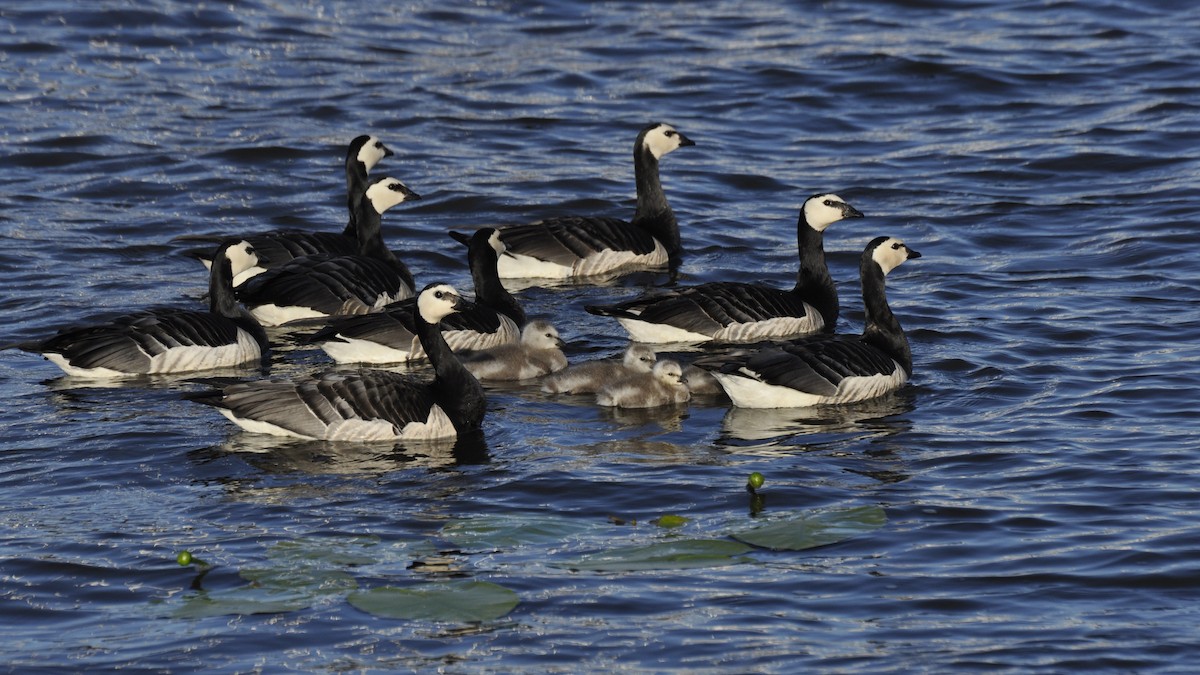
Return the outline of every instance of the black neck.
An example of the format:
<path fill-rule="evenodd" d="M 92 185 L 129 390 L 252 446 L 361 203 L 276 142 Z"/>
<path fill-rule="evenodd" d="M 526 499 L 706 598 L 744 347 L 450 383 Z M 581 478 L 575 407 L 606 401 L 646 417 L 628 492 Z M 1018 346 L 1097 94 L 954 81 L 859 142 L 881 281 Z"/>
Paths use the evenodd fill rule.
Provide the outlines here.
<path fill-rule="evenodd" d="M 360 255 L 377 259 L 389 264 L 401 277 L 411 289 L 414 283 L 413 277 L 407 266 L 394 255 L 387 246 L 382 235 L 381 227 L 382 223 L 381 214 L 377 211 L 369 198 L 364 195 L 359 201 L 355 223 Z"/>
<path fill-rule="evenodd" d="M 228 318 L 252 335 L 266 354 L 268 338 L 261 324 L 237 301 L 233 283 L 232 265 L 226 254 L 226 249 L 222 248 L 212 262 L 210 274 L 209 295 L 209 308 L 211 313 Z"/>
<path fill-rule="evenodd" d="M 673 262 L 677 260 L 681 252 L 681 245 L 677 222 L 663 190 L 659 175 L 659 162 L 648 148 L 644 147 L 640 136 L 634 152 L 637 204 L 632 223 L 648 232 L 664 245 Z"/>
<path fill-rule="evenodd" d="M 419 306 L 414 302 L 414 322 L 418 338 L 434 369 L 435 376 L 431 385 L 435 400 L 455 424 L 458 431 L 478 427 L 482 420 L 486 407 L 485 394 L 479 382 L 463 365 L 447 344 L 438 325 L 428 323 L 420 314 Z"/>
<path fill-rule="evenodd" d="M 827 268 L 823 244 L 823 233 L 809 226 L 802 208 L 797 227 L 797 237 L 799 256 L 799 265 L 796 284 L 793 291 L 821 313 L 826 331 L 833 332 L 840 309 L 836 288 Z"/>
<path fill-rule="evenodd" d="M 899 362 L 908 374 L 912 374 L 912 359 L 909 343 L 899 322 L 891 311 L 886 298 L 885 275 L 879 265 L 865 255 L 861 265 L 862 289 L 865 311 L 865 325 L 863 333 L 863 340 L 877 347 Z"/>
<path fill-rule="evenodd" d="M 504 287 L 499 277 L 497 255 L 488 243 L 485 250 L 477 250 L 476 246 L 468 250 L 468 258 L 476 296 L 475 301 L 509 317 L 519 326 L 524 326 L 526 322 L 525 312 L 518 302 Z"/>
<path fill-rule="evenodd" d="M 356 236 L 356 221 L 359 202 L 363 197 L 368 176 L 365 164 L 358 160 L 354 152 L 348 152 L 345 165 L 347 184 L 347 203 L 349 215 L 348 222 L 342 233 L 347 236 Z"/>

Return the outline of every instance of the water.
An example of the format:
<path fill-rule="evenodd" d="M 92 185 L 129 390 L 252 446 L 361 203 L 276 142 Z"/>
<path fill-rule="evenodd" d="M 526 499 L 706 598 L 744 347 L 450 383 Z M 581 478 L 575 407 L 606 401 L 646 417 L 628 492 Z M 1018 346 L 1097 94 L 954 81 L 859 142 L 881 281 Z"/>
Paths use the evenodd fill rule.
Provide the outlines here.
<path fill-rule="evenodd" d="M 889 275 L 889 297 L 913 344 L 916 377 L 901 393 L 835 411 L 743 411 L 710 397 L 674 413 L 616 413 L 515 387 L 493 388 L 483 440 L 449 451 L 291 443 L 239 433 L 212 411 L 181 399 L 205 384 L 180 377 L 106 388 L 68 380 L 33 355 L 1 351 L 0 610 L 6 633 L 0 656 L 10 669 L 280 671 L 696 670 L 718 672 L 1191 671 L 1200 645 L 1196 395 L 1199 387 L 1197 232 L 1200 23 L 1174 2 L 855 2 L 777 3 L 331 3 L 47 2 L 0 9 L 3 48 L 0 297 L 5 342 L 41 336 L 78 317 L 157 304 L 195 304 L 207 281 L 173 237 L 285 226 L 338 229 L 344 221 L 342 148 L 357 133 L 375 132 L 397 152 L 375 171 L 401 178 L 426 198 L 385 215 L 385 231 L 419 278 L 470 285 L 461 248 L 444 231 L 568 212 L 632 214 L 631 139 L 648 120 L 670 121 L 698 143 L 663 160 L 664 185 L 684 229 L 686 283 L 729 278 L 791 283 L 796 212 L 806 195 L 833 190 L 868 215 L 830 228 L 825 242 L 843 300 L 842 331 L 860 328 L 856 255 L 873 235 L 898 235 L 925 255 Z M 199 600 L 244 588 L 253 569 L 313 565 L 361 589 L 462 577 L 515 590 L 520 604 L 504 618 L 477 623 L 389 620 L 353 608 L 342 591 L 315 597 L 288 611 L 188 617 Z M 559 565 L 590 552 L 677 538 L 720 538 L 730 525 L 752 523 L 744 483 L 751 470 L 766 475 L 764 516 L 876 505 L 888 515 L 885 527 L 831 546 L 796 552 L 755 551 L 743 565 L 639 572 L 574 572 Z M 529 312 L 556 320 L 577 359 L 615 353 L 624 346 L 618 326 L 581 310 L 667 281 L 643 274 L 603 287 L 527 288 L 519 294 Z M 461 547 L 443 537 L 446 523 L 491 517 L 559 517 L 587 531 L 500 546 Z M 275 355 L 273 375 L 298 374 L 327 365 L 320 353 L 294 348 Z M 174 562 L 184 548 L 216 567 L 203 576 Z M 663 513 L 690 519 L 677 535 L 648 524 Z"/>

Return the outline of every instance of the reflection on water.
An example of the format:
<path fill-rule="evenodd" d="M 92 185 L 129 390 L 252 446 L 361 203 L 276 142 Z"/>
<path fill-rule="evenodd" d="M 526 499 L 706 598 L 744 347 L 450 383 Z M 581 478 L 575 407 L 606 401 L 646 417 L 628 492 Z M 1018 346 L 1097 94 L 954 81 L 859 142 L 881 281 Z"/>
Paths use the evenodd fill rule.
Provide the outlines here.
<path fill-rule="evenodd" d="M 756 409 L 731 406 L 723 420 L 718 443 L 745 450 L 748 444 L 757 449 L 802 445 L 809 446 L 857 437 L 883 436 L 901 433 L 911 428 L 911 422 L 907 416 L 915 407 L 915 395 L 909 390 L 902 390 L 879 398 L 850 405 L 818 406 L 803 408 Z"/>

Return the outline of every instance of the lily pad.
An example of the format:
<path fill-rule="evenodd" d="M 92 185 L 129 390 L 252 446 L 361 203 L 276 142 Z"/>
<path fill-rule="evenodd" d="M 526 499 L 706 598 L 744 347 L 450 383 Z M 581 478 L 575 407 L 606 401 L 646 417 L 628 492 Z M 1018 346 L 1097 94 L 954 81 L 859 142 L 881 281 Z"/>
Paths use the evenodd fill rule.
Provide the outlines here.
<path fill-rule="evenodd" d="M 774 519 L 765 525 L 732 533 L 733 538 L 756 547 L 779 551 L 798 551 L 839 542 L 880 529 L 886 524 L 886 514 L 881 507 L 873 505 L 841 509 L 833 509 L 780 519 Z"/>
<path fill-rule="evenodd" d="M 342 571 L 305 567 L 279 567 L 262 569 L 244 569 L 239 572 L 240 577 L 262 588 L 291 591 L 315 597 L 343 592 L 356 589 L 358 585 L 354 577 Z"/>
<path fill-rule="evenodd" d="M 272 560 L 289 561 L 295 564 L 321 564 L 341 566 L 358 566 L 376 563 L 380 555 L 381 541 L 379 537 L 370 535 L 346 537 L 315 537 L 293 540 L 278 541 L 270 547 L 269 553 Z"/>
<path fill-rule="evenodd" d="M 352 606 L 370 614 L 386 618 L 455 622 L 476 622 L 492 620 L 505 616 L 517 606 L 519 599 L 516 593 L 500 585 L 483 581 L 463 581 L 422 585 L 408 588 L 382 587 L 352 593 L 346 598 Z"/>
<path fill-rule="evenodd" d="M 726 540 L 693 539 L 663 542 L 644 546 L 620 548 L 586 555 L 572 562 L 562 563 L 561 567 L 577 570 L 610 572 L 656 570 L 676 570 L 730 565 L 743 563 L 751 560 L 740 556 L 753 549 L 745 544 Z"/>
<path fill-rule="evenodd" d="M 502 515 L 483 515 L 448 522 L 442 529 L 441 536 L 462 548 L 469 549 L 487 548 L 492 549 L 501 549 L 524 545 L 560 542 L 588 529 L 595 525 L 585 520 L 540 514 L 506 514 Z"/>
<path fill-rule="evenodd" d="M 308 608 L 312 603 L 312 597 L 306 594 L 276 589 L 269 589 L 250 586 L 244 586 L 212 592 L 200 592 L 186 597 L 183 602 L 173 613 L 174 617 L 192 619 L 231 615 L 246 615 L 283 613 Z"/>

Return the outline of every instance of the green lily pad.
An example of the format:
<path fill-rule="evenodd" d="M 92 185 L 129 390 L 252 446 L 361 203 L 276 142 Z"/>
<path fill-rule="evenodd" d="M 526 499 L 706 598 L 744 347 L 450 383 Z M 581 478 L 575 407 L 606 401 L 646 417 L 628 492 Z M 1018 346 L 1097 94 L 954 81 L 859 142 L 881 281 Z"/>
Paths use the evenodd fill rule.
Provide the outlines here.
<path fill-rule="evenodd" d="M 246 615 L 283 613 L 308 608 L 312 603 L 312 598 L 306 594 L 277 589 L 270 589 L 251 586 L 244 586 L 236 588 L 210 592 L 200 592 L 186 597 L 181 605 L 174 610 L 173 615 L 178 618 L 192 619 L 231 615 Z"/>
<path fill-rule="evenodd" d="M 751 561 L 739 556 L 753 549 L 744 544 L 726 540 L 704 540 L 693 539 L 664 542 L 643 546 L 620 548 L 586 555 L 572 562 L 562 563 L 561 567 L 576 570 L 613 572 L 655 570 L 673 570 L 732 565 Z"/>
<path fill-rule="evenodd" d="M 346 598 L 352 606 L 373 615 L 386 618 L 454 622 L 476 622 L 492 620 L 505 616 L 517 606 L 519 599 L 516 593 L 500 585 L 483 581 L 460 581 L 422 585 L 408 588 L 382 587 L 352 593 Z"/>
<path fill-rule="evenodd" d="M 440 536 L 462 548 L 469 549 L 487 548 L 501 549 L 524 545 L 560 542 L 594 526 L 589 521 L 542 514 L 505 514 L 501 515 L 482 515 L 448 522 L 442 529 Z"/>
<path fill-rule="evenodd" d="M 880 529 L 886 524 L 886 514 L 881 507 L 873 505 L 841 509 L 834 509 L 773 520 L 765 525 L 732 533 L 733 538 L 756 547 L 779 551 L 797 551 L 832 544 Z"/>
<path fill-rule="evenodd" d="M 323 564 L 341 566 L 366 565 L 378 562 L 381 544 L 380 537 L 365 535 L 349 537 L 316 537 L 275 542 L 268 550 L 271 559 L 282 562 L 288 561 L 294 564 Z"/>
<path fill-rule="evenodd" d="M 261 569 L 244 569 L 239 572 L 240 577 L 262 588 L 290 591 L 315 597 L 323 595 L 334 594 L 356 589 L 358 585 L 354 577 L 346 572 L 308 567 L 280 567 Z"/>

